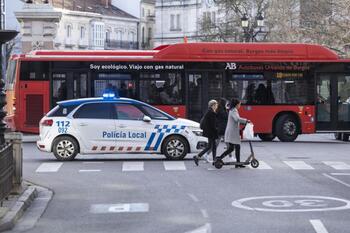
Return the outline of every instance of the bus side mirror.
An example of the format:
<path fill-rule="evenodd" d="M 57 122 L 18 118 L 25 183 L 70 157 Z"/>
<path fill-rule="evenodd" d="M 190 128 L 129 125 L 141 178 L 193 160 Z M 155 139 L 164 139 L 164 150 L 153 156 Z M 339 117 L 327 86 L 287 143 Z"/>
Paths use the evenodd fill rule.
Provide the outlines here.
<path fill-rule="evenodd" d="M 151 118 L 149 116 L 145 115 L 143 118 L 143 121 L 146 122 L 151 122 Z"/>

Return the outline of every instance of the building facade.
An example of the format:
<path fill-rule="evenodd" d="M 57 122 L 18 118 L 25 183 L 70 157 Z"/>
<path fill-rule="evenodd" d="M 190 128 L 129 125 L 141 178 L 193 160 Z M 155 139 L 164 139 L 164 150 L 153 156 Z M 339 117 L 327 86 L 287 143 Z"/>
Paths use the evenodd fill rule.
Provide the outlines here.
<path fill-rule="evenodd" d="M 141 0 L 140 11 L 140 35 L 139 39 L 140 43 L 140 48 L 143 49 L 151 49 L 154 47 L 153 38 L 155 26 L 155 5 L 156 1 L 154 0 Z"/>
<path fill-rule="evenodd" d="M 213 0 L 157 0 L 155 7 L 156 29 L 154 37 L 154 45 L 157 46 L 164 44 L 170 44 L 182 42 L 185 40 L 192 42 L 201 41 L 200 28 L 200 24 L 205 17 L 210 17 L 211 21 L 216 22 L 218 15 L 218 10 Z"/>

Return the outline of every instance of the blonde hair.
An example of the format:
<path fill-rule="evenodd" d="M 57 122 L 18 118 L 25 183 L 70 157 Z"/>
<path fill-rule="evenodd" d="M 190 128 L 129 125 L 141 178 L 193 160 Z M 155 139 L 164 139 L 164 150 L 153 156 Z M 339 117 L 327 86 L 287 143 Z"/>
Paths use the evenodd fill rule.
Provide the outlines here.
<path fill-rule="evenodd" d="M 215 100 L 213 99 L 208 102 L 208 107 L 211 108 L 215 105 L 216 105 L 219 103 Z"/>

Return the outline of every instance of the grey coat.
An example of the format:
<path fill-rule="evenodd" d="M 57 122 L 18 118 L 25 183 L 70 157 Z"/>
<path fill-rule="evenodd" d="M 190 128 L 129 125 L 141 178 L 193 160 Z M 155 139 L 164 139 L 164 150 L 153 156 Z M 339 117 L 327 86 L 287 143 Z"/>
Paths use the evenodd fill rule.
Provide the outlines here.
<path fill-rule="evenodd" d="M 235 108 L 231 109 L 228 116 L 228 121 L 225 132 L 225 142 L 227 142 L 233 144 L 241 144 L 240 131 L 240 124 L 245 124 L 247 121 L 247 119 L 243 118 L 240 117 L 237 109 Z"/>

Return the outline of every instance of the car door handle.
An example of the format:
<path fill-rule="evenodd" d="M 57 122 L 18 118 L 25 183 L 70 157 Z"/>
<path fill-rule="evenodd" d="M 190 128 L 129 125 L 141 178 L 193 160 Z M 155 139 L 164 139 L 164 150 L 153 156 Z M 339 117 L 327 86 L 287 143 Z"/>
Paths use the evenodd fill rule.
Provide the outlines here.
<path fill-rule="evenodd" d="M 89 124 L 85 123 L 79 123 L 79 126 L 87 126 Z"/>
<path fill-rule="evenodd" d="M 126 128 L 128 126 L 124 125 L 118 125 L 119 128 Z"/>

